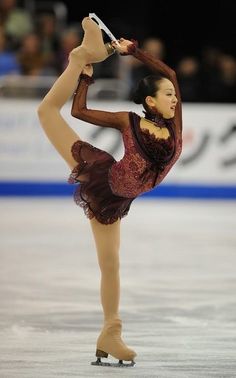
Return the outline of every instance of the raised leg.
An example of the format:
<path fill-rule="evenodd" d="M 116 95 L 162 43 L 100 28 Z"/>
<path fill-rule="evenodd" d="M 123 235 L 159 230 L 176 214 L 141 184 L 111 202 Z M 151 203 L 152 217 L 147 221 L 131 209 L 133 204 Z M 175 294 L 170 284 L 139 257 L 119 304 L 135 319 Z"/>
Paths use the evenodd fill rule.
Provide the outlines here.
<path fill-rule="evenodd" d="M 101 36 L 101 32 L 96 23 L 88 18 L 85 18 L 82 23 L 85 32 L 82 45 L 72 50 L 70 54 L 68 66 L 62 74 L 56 81 L 41 103 L 38 109 L 38 113 L 41 124 L 47 136 L 51 142 L 70 167 L 73 168 L 77 163 L 73 158 L 71 154 L 71 146 L 75 141 L 80 139 L 78 135 L 74 131 L 67 123 L 60 113 L 62 107 L 73 94 L 77 86 L 79 77 L 86 64 L 104 60 L 108 55 Z"/>
<path fill-rule="evenodd" d="M 38 109 L 38 115 L 42 126 L 48 138 L 60 154 L 68 164 L 70 168 L 74 168 L 77 163 L 73 158 L 71 154 L 71 146 L 75 141 L 80 139 L 76 132 L 71 128 L 62 116 L 60 112 L 62 107 L 73 94 L 78 83 L 78 80 L 83 68 L 86 64 L 86 56 L 84 53 L 82 48 L 78 48 L 77 55 L 74 54 L 70 56 L 69 63 L 67 67 L 60 77 L 56 81 L 41 103 Z"/>
<path fill-rule="evenodd" d="M 84 37 L 82 43 L 82 45 L 85 49 L 88 55 L 88 63 L 93 63 L 100 62 L 107 58 L 108 57 L 108 53 L 107 49 L 104 44 L 102 33 L 96 22 L 95 22 L 91 19 L 89 17 L 85 17 L 82 22 L 82 26 L 85 32 Z"/>

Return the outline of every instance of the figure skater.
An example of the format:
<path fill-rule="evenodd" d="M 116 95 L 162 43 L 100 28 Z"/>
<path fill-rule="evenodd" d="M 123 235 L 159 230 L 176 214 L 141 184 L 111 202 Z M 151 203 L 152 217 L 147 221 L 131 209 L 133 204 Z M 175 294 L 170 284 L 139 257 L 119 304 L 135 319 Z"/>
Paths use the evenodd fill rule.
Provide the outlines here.
<path fill-rule="evenodd" d="M 104 45 L 101 31 L 94 21 L 87 17 L 82 22 L 84 37 L 81 45 L 71 51 L 68 66 L 52 87 L 39 106 L 38 113 L 42 127 L 54 146 L 72 170 L 68 183 L 79 183 L 75 191 L 75 202 L 83 208 L 86 215 L 90 220 L 96 246 L 99 266 L 101 271 L 101 300 L 104 316 L 104 325 L 98 338 L 96 351 L 97 361 L 92 364 L 111 366 L 134 366 L 135 351 L 126 346 L 121 337 L 122 324 L 119 312 L 120 286 L 119 269 L 120 227 L 121 218 L 128 214 L 131 203 L 137 196 L 154 188 L 162 181 L 180 155 L 182 142 L 181 100 L 175 72 L 162 62 L 143 52 L 138 48 L 135 42 L 123 39 L 108 45 Z M 145 64 L 153 71 L 154 75 L 144 78 L 139 84 L 133 101 L 144 106 L 144 118 L 133 112 L 110 112 L 88 109 L 86 105 L 86 99 L 88 87 L 93 81 L 92 76 L 92 64 L 105 60 L 114 50 L 122 55 L 131 54 Z M 72 115 L 80 119 L 98 126 L 116 128 L 122 133 L 125 150 L 123 158 L 118 162 L 109 154 L 82 140 L 69 126 L 60 114 L 61 108 L 74 93 Z M 119 360 L 118 364 L 105 364 L 100 358 L 110 355 Z M 123 361 L 132 361 L 125 365 Z"/>

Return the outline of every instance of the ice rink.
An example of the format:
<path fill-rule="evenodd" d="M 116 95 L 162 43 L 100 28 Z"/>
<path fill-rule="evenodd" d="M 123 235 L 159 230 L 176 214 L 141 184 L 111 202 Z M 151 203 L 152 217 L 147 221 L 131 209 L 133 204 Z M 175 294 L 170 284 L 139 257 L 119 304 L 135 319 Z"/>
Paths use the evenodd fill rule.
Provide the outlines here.
<path fill-rule="evenodd" d="M 96 339 L 102 325 L 102 315 L 99 296 L 99 273 L 94 245 L 89 224 L 81 209 L 76 206 L 71 198 L 42 198 L 32 199 L 0 198 L 1 209 L 0 296 L 0 378 L 104 377 L 177 378 L 236 377 L 236 201 L 214 201 L 148 200 L 140 199 L 133 202 L 129 215 L 122 222 L 121 266 L 121 310 L 124 340 L 137 351 L 135 368 L 123 369 L 91 366 L 90 362 L 95 360 Z"/>

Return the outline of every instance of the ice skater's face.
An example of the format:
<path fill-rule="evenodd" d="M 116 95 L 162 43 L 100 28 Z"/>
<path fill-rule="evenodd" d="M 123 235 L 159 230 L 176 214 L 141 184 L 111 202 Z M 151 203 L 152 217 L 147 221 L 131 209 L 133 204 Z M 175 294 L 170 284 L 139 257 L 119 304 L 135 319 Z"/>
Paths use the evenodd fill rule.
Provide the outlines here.
<path fill-rule="evenodd" d="M 165 78 L 164 78 L 157 82 L 157 87 L 158 89 L 155 95 L 156 96 L 148 96 L 146 97 L 146 101 L 149 107 L 152 108 L 156 108 L 159 113 L 161 113 L 164 118 L 169 119 L 174 117 L 175 113 L 175 109 L 178 101 L 176 95 L 174 86 L 171 81 Z"/>

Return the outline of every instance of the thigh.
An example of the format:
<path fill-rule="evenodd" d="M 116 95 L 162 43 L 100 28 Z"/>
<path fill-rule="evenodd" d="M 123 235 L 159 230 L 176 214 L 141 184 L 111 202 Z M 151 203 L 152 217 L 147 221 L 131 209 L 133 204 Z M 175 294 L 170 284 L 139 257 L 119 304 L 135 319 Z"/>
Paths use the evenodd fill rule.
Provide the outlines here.
<path fill-rule="evenodd" d="M 117 255 L 117 259 L 118 258 L 120 243 L 120 220 L 118 220 L 112 224 L 108 225 L 102 224 L 95 219 L 97 218 L 90 219 L 90 221 L 95 242 L 98 254 L 98 259 L 108 259 L 112 256 Z"/>
<path fill-rule="evenodd" d="M 59 153 L 69 166 L 72 170 L 78 164 L 73 157 L 71 151 L 72 146 L 76 141 L 81 140 L 79 136 L 67 123 L 61 116 L 59 113 L 54 112 L 53 114 L 49 114 L 43 119 L 41 121 L 42 126 L 48 138 L 53 145 Z"/>

